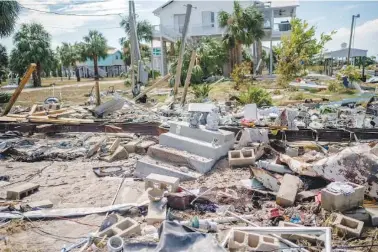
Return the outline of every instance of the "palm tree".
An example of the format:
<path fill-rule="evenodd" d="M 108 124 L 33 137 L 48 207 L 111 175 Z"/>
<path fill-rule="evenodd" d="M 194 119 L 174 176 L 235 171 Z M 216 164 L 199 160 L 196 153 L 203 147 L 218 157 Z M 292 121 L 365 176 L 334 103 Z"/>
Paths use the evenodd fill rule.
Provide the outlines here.
<path fill-rule="evenodd" d="M 143 21 L 137 21 L 136 28 L 137 35 L 138 39 L 138 41 L 151 42 L 153 37 L 153 27 L 150 22 L 146 20 L 141 20 Z M 130 25 L 130 21 L 128 16 L 124 16 L 126 17 L 123 17 L 121 23 L 120 21 L 120 26 L 124 28 L 126 33 L 129 38 L 130 36 L 130 31 L 131 33 Z"/>
<path fill-rule="evenodd" d="M 19 73 L 21 76 L 27 68 L 31 63 L 36 63 L 36 71 L 33 72 L 33 78 L 34 86 L 41 86 L 41 76 L 43 65 L 48 66 L 51 62 L 51 57 L 53 57 L 53 53 L 50 47 L 51 43 L 51 36 L 44 28 L 41 24 L 33 23 L 29 24 L 22 24 L 20 29 L 14 36 L 13 40 L 14 44 L 14 48 L 11 53 L 10 60 L 10 65 L 12 70 Z"/>
<path fill-rule="evenodd" d="M 6 48 L 2 45 L 0 43 L 0 84 L 2 83 L 2 79 L 6 72 L 6 68 L 8 64 L 8 56 L 6 50 Z"/>
<path fill-rule="evenodd" d="M 72 45 L 69 43 L 62 43 L 61 47 L 57 49 L 59 55 L 60 61 L 61 62 L 63 67 L 70 69 L 72 66 L 75 70 L 76 76 L 78 82 L 80 82 L 80 77 L 79 70 L 76 64 L 80 59 L 81 59 L 79 49 L 79 45 L 77 44 Z M 70 72 L 68 76 L 70 80 L 71 75 Z"/>
<path fill-rule="evenodd" d="M 18 20 L 18 15 L 20 10 L 20 6 L 18 2 L 16 1 L 0 1 L 0 38 L 2 37 L 9 36 L 14 30 L 15 25 L 17 18 Z"/>
<path fill-rule="evenodd" d="M 103 35 L 103 34 L 95 30 L 90 30 L 88 36 L 83 37 L 84 43 L 80 44 L 81 58 L 84 60 L 89 59 L 93 60 L 94 64 L 95 80 L 99 80 L 98 67 L 98 62 L 99 58 L 105 58 L 107 55 L 107 41 Z"/>
<path fill-rule="evenodd" d="M 230 49 L 230 58 L 231 68 L 233 68 L 234 64 L 242 62 L 242 45 L 250 46 L 255 42 L 260 41 L 265 34 L 263 28 L 264 18 L 261 12 L 254 6 L 250 6 L 244 9 L 243 9 L 238 1 L 234 1 L 233 13 L 228 13 L 224 11 L 221 11 L 218 16 L 219 26 L 226 29 L 226 33 L 223 39 L 224 44 Z"/>

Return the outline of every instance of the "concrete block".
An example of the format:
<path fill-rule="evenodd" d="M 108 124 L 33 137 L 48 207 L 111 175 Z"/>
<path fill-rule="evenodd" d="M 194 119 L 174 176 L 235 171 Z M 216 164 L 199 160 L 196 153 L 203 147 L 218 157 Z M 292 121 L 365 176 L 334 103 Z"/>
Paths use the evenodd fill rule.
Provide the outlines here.
<path fill-rule="evenodd" d="M 165 198 L 163 198 L 163 199 L 157 202 L 151 201 L 150 202 L 148 206 L 148 213 L 146 217 L 147 223 L 148 225 L 152 225 L 156 223 L 160 223 L 164 221 L 166 218 L 167 203 L 167 199 Z"/>
<path fill-rule="evenodd" d="M 288 207 L 294 205 L 295 200 L 298 190 L 302 184 L 302 181 L 297 177 L 289 174 L 285 174 L 282 181 L 278 192 L 276 198 L 276 203 L 281 206 L 286 207 Z"/>
<path fill-rule="evenodd" d="M 43 106 L 44 110 L 57 110 L 61 109 L 61 104 L 44 104 Z"/>
<path fill-rule="evenodd" d="M 255 156 L 253 148 L 248 150 L 236 150 L 230 151 L 228 152 L 229 166 L 232 167 L 239 167 L 253 165 L 255 162 Z"/>
<path fill-rule="evenodd" d="M 118 222 L 116 223 L 104 230 L 99 233 L 99 237 L 103 237 L 105 236 L 108 238 L 114 236 L 125 237 L 129 237 L 136 234 L 141 234 L 141 229 L 139 223 L 134 220 L 130 218 L 123 218 Z M 120 218 L 122 217 L 117 217 Z"/>
<path fill-rule="evenodd" d="M 224 130 L 220 130 L 216 131 L 207 130 L 204 125 L 200 125 L 199 128 L 191 128 L 187 122 L 169 122 L 170 126 L 170 133 L 190 138 L 195 139 L 206 142 L 211 143 L 214 141 L 221 145 L 234 139 L 234 133 L 229 131 Z"/>
<path fill-rule="evenodd" d="M 167 190 L 170 192 L 176 192 L 180 182 L 179 178 L 168 176 L 152 173 L 145 178 L 145 191 L 149 188 L 157 188 L 163 190 Z"/>
<path fill-rule="evenodd" d="M 49 200 L 44 200 L 40 201 L 27 203 L 27 207 L 28 206 L 31 208 L 51 208 L 53 207 L 53 203 Z"/>
<path fill-rule="evenodd" d="M 268 236 L 260 235 L 256 233 L 249 233 L 237 230 L 236 229 L 230 237 L 228 243 L 228 248 L 233 249 L 241 249 L 244 251 L 272 251 L 279 250 L 280 246 L 278 239 Z"/>
<path fill-rule="evenodd" d="M 301 240 L 305 240 L 311 243 L 311 244 L 324 243 L 324 241 L 319 237 L 315 235 L 299 234 L 282 234 L 281 237 L 288 240 L 293 241 Z M 280 221 L 279 223 L 279 227 L 303 227 L 305 226 L 289 222 Z"/>
<path fill-rule="evenodd" d="M 143 154 L 147 153 L 147 152 L 149 148 L 150 147 L 157 144 L 155 143 L 157 142 L 149 140 L 147 141 L 143 141 L 139 143 L 136 145 L 136 149 L 135 152 L 139 154 Z"/>
<path fill-rule="evenodd" d="M 202 174 L 192 171 L 187 171 L 189 170 L 184 171 L 180 170 L 180 166 L 176 166 L 166 162 L 155 160 L 148 156 L 146 156 L 141 159 L 137 161 L 136 168 L 134 172 L 134 176 L 141 178 L 146 178 L 149 174 L 154 173 L 162 175 L 170 176 L 178 178 L 182 181 L 195 180 L 199 178 Z"/>
<path fill-rule="evenodd" d="M 378 208 L 365 208 L 366 212 L 370 215 L 372 225 L 374 226 L 378 226 Z"/>
<path fill-rule="evenodd" d="M 336 228 L 339 234 L 343 236 L 346 235 L 350 237 L 360 237 L 364 224 L 363 222 L 340 214 L 334 214 L 333 218 L 332 223 L 331 225 Z"/>
<path fill-rule="evenodd" d="M 136 151 L 136 146 L 143 140 L 139 139 L 134 139 L 136 140 L 133 140 L 129 142 L 124 146 L 128 153 L 135 153 Z"/>
<path fill-rule="evenodd" d="M 186 166 L 191 169 L 199 172 L 203 174 L 211 170 L 216 161 L 213 159 L 207 158 L 184 151 L 160 145 L 153 145 L 148 150 L 148 155 L 153 158 L 171 163 L 182 166 Z"/>
<path fill-rule="evenodd" d="M 345 212 L 343 212 L 343 216 L 344 215 L 351 218 L 364 222 L 365 224 L 369 224 L 371 223 L 370 220 L 373 219 L 369 211 L 366 210 L 368 209 L 362 208 L 359 208 L 355 209 L 349 210 Z M 378 224 L 377 221 L 376 219 L 376 224 Z"/>
<path fill-rule="evenodd" d="M 109 157 L 105 159 L 106 161 L 111 162 L 115 162 L 113 161 L 128 159 L 129 155 L 125 148 L 122 146 L 118 146 L 118 147 L 113 154 Z"/>
<path fill-rule="evenodd" d="M 19 200 L 37 191 L 39 187 L 39 185 L 38 184 L 30 183 L 24 183 L 26 184 L 21 184 L 21 185 L 10 188 L 7 191 L 7 199 L 15 200 Z"/>
<path fill-rule="evenodd" d="M 348 182 L 344 182 L 350 185 L 356 190 L 352 193 L 347 195 L 345 195 L 342 193 L 336 193 L 328 191 L 326 188 L 322 189 L 321 194 L 321 207 L 329 211 L 339 211 L 341 212 L 349 210 L 356 207 L 364 205 L 363 204 L 365 187 L 363 186 Z"/>
<path fill-rule="evenodd" d="M 248 120 L 252 120 L 254 121 L 258 119 L 258 115 L 257 106 L 256 104 L 246 104 L 244 108 L 244 119 Z"/>
<path fill-rule="evenodd" d="M 188 108 L 188 112 L 211 112 L 214 107 L 215 109 L 215 105 L 211 103 L 189 103 Z"/>
<path fill-rule="evenodd" d="M 221 157 L 227 155 L 228 151 L 233 145 L 233 141 L 226 142 L 222 145 L 214 145 L 211 143 L 206 142 L 186 137 L 181 136 L 168 132 L 160 135 L 160 139 L 159 143 L 162 145 L 174 148 L 205 157 L 210 158 L 217 160 Z"/>

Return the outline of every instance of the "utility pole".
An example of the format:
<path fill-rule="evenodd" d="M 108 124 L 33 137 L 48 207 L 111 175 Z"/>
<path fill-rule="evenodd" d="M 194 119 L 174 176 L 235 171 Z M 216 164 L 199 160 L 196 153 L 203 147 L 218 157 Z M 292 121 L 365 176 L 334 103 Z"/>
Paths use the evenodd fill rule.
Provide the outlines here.
<path fill-rule="evenodd" d="M 351 47 L 353 34 L 354 30 L 354 26 L 355 18 L 359 18 L 360 16 L 360 14 L 356 14 L 358 15 L 352 15 L 352 21 L 351 26 L 350 37 L 348 49 L 347 66 L 348 65 L 350 64 L 350 59 Z"/>
<path fill-rule="evenodd" d="M 182 67 L 184 54 L 185 52 L 185 43 L 188 27 L 190 20 L 191 13 L 192 9 L 192 5 L 191 4 L 187 4 L 185 20 L 183 28 L 182 36 L 181 41 L 180 49 L 177 66 L 176 69 L 175 83 L 174 90 L 174 96 L 176 96 L 178 92 L 178 88 L 180 84 L 181 74 Z"/>
<path fill-rule="evenodd" d="M 131 61 L 130 65 L 131 77 L 131 81 L 132 85 L 131 87 L 133 91 L 135 87 L 135 73 L 134 69 L 135 65 L 135 48 L 133 36 L 134 36 L 134 31 L 133 33 L 134 27 L 134 22 L 133 7 L 132 0 L 129 0 L 129 16 L 130 34 L 130 53 Z"/>

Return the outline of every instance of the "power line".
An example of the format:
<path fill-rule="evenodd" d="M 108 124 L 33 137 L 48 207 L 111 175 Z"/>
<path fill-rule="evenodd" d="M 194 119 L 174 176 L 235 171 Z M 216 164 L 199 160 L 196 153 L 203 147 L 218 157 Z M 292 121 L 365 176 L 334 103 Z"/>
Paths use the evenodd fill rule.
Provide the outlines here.
<path fill-rule="evenodd" d="M 38 5 L 53 6 L 76 5 L 90 4 L 97 3 L 106 3 L 111 1 L 109 0 L 102 0 L 104 1 L 99 0 L 97 1 L 81 1 L 65 3 L 42 3 L 38 2 L 34 3 L 25 3 L 22 5 L 29 5 L 33 6 Z"/>
<path fill-rule="evenodd" d="M 114 27 L 102 27 L 86 26 L 69 27 L 64 27 L 52 26 L 44 25 L 44 27 L 59 29 L 76 30 L 83 28 L 89 28 L 101 30 L 106 29 L 115 29 L 124 28 L 120 26 Z"/>
<path fill-rule="evenodd" d="M 94 17 L 103 16 L 118 16 L 122 14 L 124 13 L 105 14 L 82 14 L 66 13 L 62 13 L 50 11 L 36 10 L 38 9 L 29 8 L 22 5 L 21 4 L 21 8 L 32 11 L 43 13 L 59 15 L 66 16 L 90 16 Z"/>

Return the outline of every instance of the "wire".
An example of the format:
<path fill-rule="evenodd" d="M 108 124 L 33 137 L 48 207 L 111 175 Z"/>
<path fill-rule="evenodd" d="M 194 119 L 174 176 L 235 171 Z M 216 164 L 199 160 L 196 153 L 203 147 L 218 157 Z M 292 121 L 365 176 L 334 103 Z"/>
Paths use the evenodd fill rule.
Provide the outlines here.
<path fill-rule="evenodd" d="M 26 7 L 22 5 L 21 4 L 21 8 L 24 9 L 37 12 L 50 14 L 66 16 L 86 16 L 91 17 L 108 16 L 119 16 L 124 13 L 104 14 L 82 14 L 66 13 L 62 13 L 50 11 L 46 11 L 34 9 L 32 8 Z"/>
<path fill-rule="evenodd" d="M 96 1 L 85 1 L 71 2 L 66 4 L 52 3 L 35 3 L 31 4 L 29 3 L 25 3 L 22 5 L 33 5 L 31 6 L 40 5 L 57 6 L 67 5 L 65 6 L 72 5 L 79 5 L 88 4 L 99 3 L 103 3 L 110 2 L 109 0 L 105 0 L 101 1 L 102 0 L 98 0 Z"/>
<path fill-rule="evenodd" d="M 110 29 L 117 29 L 122 28 L 121 26 L 113 27 L 102 27 L 104 28 L 100 27 L 86 26 L 68 27 L 64 27 L 52 26 L 48 26 L 44 25 L 44 27 L 52 28 L 56 29 L 73 30 L 77 30 L 85 28 L 89 28 L 89 29 L 91 28 L 99 30 Z"/>

